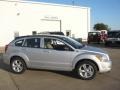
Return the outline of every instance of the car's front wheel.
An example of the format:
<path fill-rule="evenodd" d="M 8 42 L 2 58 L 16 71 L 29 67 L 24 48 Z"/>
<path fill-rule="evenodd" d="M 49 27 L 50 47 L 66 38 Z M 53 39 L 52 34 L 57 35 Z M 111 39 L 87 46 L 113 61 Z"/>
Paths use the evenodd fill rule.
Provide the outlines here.
<path fill-rule="evenodd" d="M 26 65 L 24 61 L 20 58 L 16 57 L 17 58 L 13 58 L 10 65 L 11 69 L 13 73 L 19 74 L 23 73 L 26 69 Z"/>
<path fill-rule="evenodd" d="M 82 62 L 81 62 L 77 65 L 76 70 L 77 76 L 81 79 L 86 80 L 90 80 L 94 78 L 96 76 L 97 68 L 95 64 L 89 61 L 84 61 Z"/>

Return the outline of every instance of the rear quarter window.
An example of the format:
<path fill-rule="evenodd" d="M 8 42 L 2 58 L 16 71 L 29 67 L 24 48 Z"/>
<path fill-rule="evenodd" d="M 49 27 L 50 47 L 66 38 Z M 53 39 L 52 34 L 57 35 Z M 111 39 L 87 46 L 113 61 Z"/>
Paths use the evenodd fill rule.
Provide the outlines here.
<path fill-rule="evenodd" d="M 15 46 L 22 47 L 24 39 L 20 40 L 19 40 L 15 42 Z"/>

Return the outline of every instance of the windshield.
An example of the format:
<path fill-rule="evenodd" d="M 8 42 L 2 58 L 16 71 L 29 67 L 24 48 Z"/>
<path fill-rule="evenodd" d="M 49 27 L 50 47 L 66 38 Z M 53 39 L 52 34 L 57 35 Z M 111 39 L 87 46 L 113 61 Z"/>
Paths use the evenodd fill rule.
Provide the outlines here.
<path fill-rule="evenodd" d="M 90 32 L 89 31 L 88 36 L 95 36 L 100 34 L 100 32 Z"/>
<path fill-rule="evenodd" d="M 65 38 L 61 38 L 68 43 L 76 49 L 79 49 L 83 47 L 84 45 L 73 39 L 69 37 L 63 37 Z"/>
<path fill-rule="evenodd" d="M 117 37 L 120 33 L 120 32 L 108 32 L 108 36 L 109 38 L 113 38 Z"/>

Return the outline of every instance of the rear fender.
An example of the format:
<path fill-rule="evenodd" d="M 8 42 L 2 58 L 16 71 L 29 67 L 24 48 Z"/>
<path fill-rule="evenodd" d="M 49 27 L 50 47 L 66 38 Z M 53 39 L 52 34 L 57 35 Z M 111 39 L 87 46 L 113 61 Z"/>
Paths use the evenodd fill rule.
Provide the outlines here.
<path fill-rule="evenodd" d="M 30 66 L 30 62 L 29 59 L 25 54 L 21 53 L 13 53 L 9 55 L 9 57 L 10 61 L 12 57 L 16 56 L 17 58 L 17 56 L 23 59 L 25 62 L 28 68 Z"/>

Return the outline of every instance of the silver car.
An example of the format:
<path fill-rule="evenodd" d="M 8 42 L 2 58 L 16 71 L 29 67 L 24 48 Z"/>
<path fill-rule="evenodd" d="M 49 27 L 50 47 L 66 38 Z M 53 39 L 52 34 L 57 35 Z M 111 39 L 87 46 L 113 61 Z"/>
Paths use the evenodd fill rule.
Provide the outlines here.
<path fill-rule="evenodd" d="M 71 38 L 65 36 L 55 35 L 35 35 L 33 36 L 22 36 L 14 40 L 6 46 L 5 51 L 4 58 L 4 62 L 9 65 L 10 65 L 11 69 L 13 72 L 18 74 L 23 73 L 26 69 L 27 68 L 46 69 L 52 70 L 73 71 L 77 74 L 78 77 L 84 80 L 88 80 L 93 79 L 96 75 L 97 71 L 101 73 L 110 71 L 111 69 L 112 64 L 108 54 L 104 51 L 98 48 L 88 46 L 80 43 Z"/>

